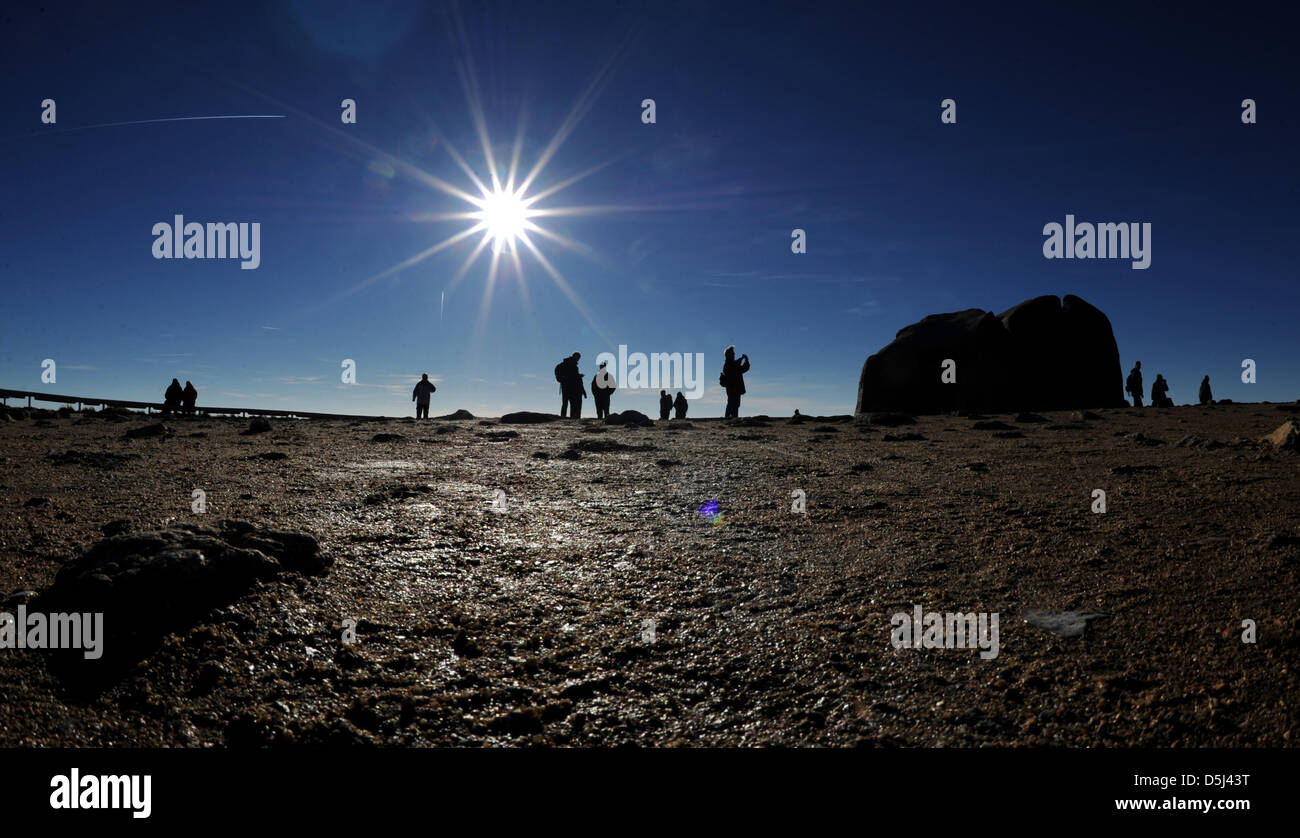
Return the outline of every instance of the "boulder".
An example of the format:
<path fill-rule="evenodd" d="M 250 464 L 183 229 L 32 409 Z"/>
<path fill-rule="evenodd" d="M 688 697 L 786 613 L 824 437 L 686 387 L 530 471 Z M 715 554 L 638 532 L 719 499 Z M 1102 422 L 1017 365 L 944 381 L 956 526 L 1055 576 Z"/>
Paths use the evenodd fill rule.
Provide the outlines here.
<path fill-rule="evenodd" d="M 1054 296 L 1032 298 L 998 315 L 978 309 L 932 315 L 899 331 L 894 341 L 867 359 L 862 368 L 856 413 L 895 411 L 932 414 L 954 411 L 983 411 L 992 413 L 1123 406 L 1122 379 L 1118 349 L 1107 316 L 1078 297 L 1066 295 L 1063 301 Z M 940 379 L 945 359 L 956 361 L 956 383 L 945 383 Z"/>
<path fill-rule="evenodd" d="M 612 413 L 607 416 L 606 423 L 612 425 L 650 426 L 654 424 L 652 420 L 645 414 L 635 410 L 626 410 L 619 413 Z"/>
<path fill-rule="evenodd" d="M 183 634 L 216 609 L 230 604 L 260 582 L 270 582 L 287 570 L 315 576 L 325 573 L 333 559 L 320 553 L 317 540 L 309 534 L 258 528 L 251 523 L 230 520 L 213 527 L 182 525 L 163 531 L 116 534 L 99 541 L 59 570 L 52 586 L 41 593 L 34 609 L 49 613 L 103 613 L 103 659 L 86 659 L 81 650 L 54 654 L 53 666 L 66 686 L 97 689 L 152 652 L 169 632 Z"/>
<path fill-rule="evenodd" d="M 435 417 L 439 420 L 471 420 L 475 418 L 473 414 L 468 411 L 463 409 L 459 409 L 453 413 Z"/>
<path fill-rule="evenodd" d="M 558 421 L 562 418 L 555 414 L 550 414 L 525 411 L 506 414 L 499 418 L 500 423 L 509 424 L 534 424 Z"/>

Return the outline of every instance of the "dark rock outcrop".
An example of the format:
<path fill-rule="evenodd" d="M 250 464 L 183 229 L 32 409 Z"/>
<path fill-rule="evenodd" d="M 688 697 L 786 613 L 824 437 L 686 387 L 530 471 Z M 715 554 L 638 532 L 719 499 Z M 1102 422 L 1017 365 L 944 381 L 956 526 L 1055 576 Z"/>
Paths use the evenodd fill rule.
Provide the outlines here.
<path fill-rule="evenodd" d="M 1077 296 L 1066 295 L 1063 301 L 1052 295 L 1030 299 L 998 315 L 977 309 L 932 315 L 899 331 L 894 341 L 867 359 L 862 368 L 856 412 L 897 411 L 932 413 L 955 411 L 1005 412 L 1124 406 L 1119 352 L 1107 316 Z M 943 363 L 947 358 L 956 362 L 956 383 L 942 382 Z"/>
<path fill-rule="evenodd" d="M 645 414 L 635 410 L 626 410 L 619 413 L 611 413 L 606 419 L 606 424 L 613 425 L 651 426 L 655 423 Z"/>
<path fill-rule="evenodd" d="M 555 414 L 540 413 L 527 411 L 521 411 L 502 415 L 499 421 L 504 424 L 537 424 L 558 421 L 562 418 Z"/>
<path fill-rule="evenodd" d="M 270 582 L 286 571 L 321 576 L 334 561 L 321 553 L 316 538 L 304 533 L 263 529 L 246 522 L 227 520 L 215 528 L 189 524 L 162 531 L 114 535 L 99 541 L 59 570 L 52 586 L 40 594 L 35 608 L 44 612 L 103 614 L 102 659 L 87 659 L 81 650 L 52 653 L 51 667 L 69 689 L 100 689 L 156 649 L 164 636 L 174 632 L 182 634 L 217 608 L 229 605 L 259 582 Z"/>

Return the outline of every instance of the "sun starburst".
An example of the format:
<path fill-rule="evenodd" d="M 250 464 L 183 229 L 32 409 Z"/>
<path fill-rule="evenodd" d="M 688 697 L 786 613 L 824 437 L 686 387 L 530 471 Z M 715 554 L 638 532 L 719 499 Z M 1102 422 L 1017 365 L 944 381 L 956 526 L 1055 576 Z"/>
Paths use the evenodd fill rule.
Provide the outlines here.
<path fill-rule="evenodd" d="M 470 251 L 455 273 L 435 275 L 443 284 L 441 299 L 447 300 L 491 245 L 477 331 L 481 335 L 484 330 L 495 284 L 507 265 L 517 279 L 519 293 L 526 303 L 529 297 L 524 275 L 525 256 L 536 263 L 577 310 L 595 334 L 608 343 L 612 343 L 588 307 L 543 250 L 542 241 L 600 262 L 592 249 L 543 225 L 543 219 L 668 209 L 636 202 L 616 205 L 585 204 L 568 206 L 549 205 L 554 196 L 629 154 L 626 150 L 577 173 L 547 183 L 542 175 L 608 83 L 620 48 L 597 72 L 526 173 L 519 168 L 525 137 L 525 123 L 521 118 L 506 167 L 498 166 L 466 40 L 461 32 L 464 60 L 458 62 L 459 74 L 482 159 L 472 166 L 446 134 L 434 126 L 432 146 L 446 153 L 471 184 L 465 189 L 423 168 L 331 126 L 322 126 L 370 152 L 392 177 L 398 174 L 465 204 L 460 208 L 411 215 L 411 221 L 442 223 L 454 221 L 469 222 L 469 226 L 368 277 L 322 302 L 325 306 L 350 296 L 384 279 L 406 271 L 449 249 L 468 244 Z"/>
<path fill-rule="evenodd" d="M 527 231 L 540 229 L 528 220 L 533 213 L 528 208 L 534 199 L 525 199 L 521 190 L 499 188 L 484 193 L 481 199 L 475 199 L 471 202 L 480 207 L 480 211 L 470 214 L 483 226 L 486 236 L 492 241 L 495 254 L 505 248 L 514 253 L 516 241 Z"/>

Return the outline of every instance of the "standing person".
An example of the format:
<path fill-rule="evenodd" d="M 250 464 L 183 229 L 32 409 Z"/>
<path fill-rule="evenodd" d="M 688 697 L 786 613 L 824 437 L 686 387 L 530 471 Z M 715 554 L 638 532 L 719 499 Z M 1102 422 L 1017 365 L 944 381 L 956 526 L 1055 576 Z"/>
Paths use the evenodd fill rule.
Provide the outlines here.
<path fill-rule="evenodd" d="M 675 419 L 683 419 L 687 416 L 688 403 L 682 392 L 678 391 L 675 401 L 673 404 L 676 410 L 675 415 Z"/>
<path fill-rule="evenodd" d="M 660 398 L 659 402 L 660 420 L 665 421 L 669 419 L 670 411 L 673 406 L 673 401 L 671 397 L 667 395 L 666 390 L 661 390 Z"/>
<path fill-rule="evenodd" d="M 581 356 L 579 352 L 574 352 L 570 357 L 563 360 L 555 367 L 555 373 L 557 380 L 560 384 L 562 399 L 561 418 L 567 417 L 577 419 L 581 418 L 582 399 L 587 397 L 586 389 L 582 380 L 584 376 L 579 372 L 578 363 Z"/>
<path fill-rule="evenodd" d="M 178 380 L 174 378 L 168 387 L 165 392 L 164 403 L 162 413 L 169 413 L 179 409 L 183 395 L 183 390 Z"/>
<path fill-rule="evenodd" d="M 1143 385 L 1141 371 L 1141 362 L 1138 360 L 1129 375 L 1126 382 L 1126 390 L 1133 398 L 1134 406 L 1138 408 L 1142 408 L 1142 401 Z"/>
<path fill-rule="evenodd" d="M 735 355 L 735 345 L 726 348 L 724 352 L 724 366 L 720 378 L 720 384 L 725 388 L 728 398 L 726 412 L 724 418 L 738 418 L 738 414 L 741 396 L 746 392 L 743 375 L 750 370 L 750 366 L 747 355 L 741 355 L 738 360 Z"/>
<path fill-rule="evenodd" d="M 571 402 L 571 394 L 575 389 L 573 382 L 577 381 L 577 389 L 581 389 L 581 375 L 578 371 L 578 362 L 581 356 L 579 352 L 575 352 L 556 365 L 554 371 L 556 381 L 559 383 L 562 402 L 560 417 L 565 419 L 569 414 L 569 409 Z"/>
<path fill-rule="evenodd" d="M 193 413 L 195 409 L 198 393 L 191 381 L 187 380 L 182 395 L 182 402 L 183 408 L 186 413 Z"/>
<path fill-rule="evenodd" d="M 595 405 L 598 418 L 608 418 L 610 401 L 613 391 L 617 388 L 615 377 L 607 370 L 607 362 L 601 362 L 598 373 L 594 376 L 591 392 Z"/>
<path fill-rule="evenodd" d="M 1202 405 L 1210 405 L 1214 404 L 1208 375 L 1205 375 L 1201 383 L 1199 390 L 1199 403 Z"/>
<path fill-rule="evenodd" d="M 429 419 L 430 395 L 436 391 L 436 387 L 429 379 L 426 372 L 413 389 L 412 400 L 416 402 L 416 418 Z"/>

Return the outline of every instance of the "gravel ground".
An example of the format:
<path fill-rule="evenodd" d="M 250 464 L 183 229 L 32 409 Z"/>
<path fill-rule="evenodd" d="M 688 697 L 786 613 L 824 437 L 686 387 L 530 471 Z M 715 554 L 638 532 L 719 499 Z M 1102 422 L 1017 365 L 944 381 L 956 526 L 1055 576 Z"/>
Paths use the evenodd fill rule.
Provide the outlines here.
<path fill-rule="evenodd" d="M 8 746 L 564 745 L 823 746 L 1286 746 L 1293 743 L 1300 633 L 1300 455 L 1258 440 L 1298 413 L 1267 404 L 1025 416 L 933 416 L 896 426 L 843 421 L 700 420 L 641 428 L 565 423 L 502 426 L 494 420 L 276 421 L 266 433 L 244 434 L 248 420 L 168 417 L 164 436 L 125 437 L 158 417 L 33 412 L 0 425 L 0 594 L 46 590 L 61 566 L 104 537 L 105 524 L 132 533 L 231 519 L 314 535 L 334 563 L 322 577 L 283 572 L 162 641 L 138 665 L 90 694 L 74 692 L 42 652 L 0 648 L 0 744 Z M 999 613 L 999 655 L 984 660 L 977 649 L 894 648 L 890 615 L 926 611 Z M 1063 637 L 1022 620 L 1031 609 L 1104 613 L 1081 636 Z M 1257 643 L 1241 642 L 1245 618 L 1257 624 Z M 191 511 L 195 488 L 206 492 L 206 513 Z M 1094 489 L 1106 492 L 1106 513 L 1092 512 Z M 719 514 L 710 521 L 699 510 L 712 499 Z"/>

